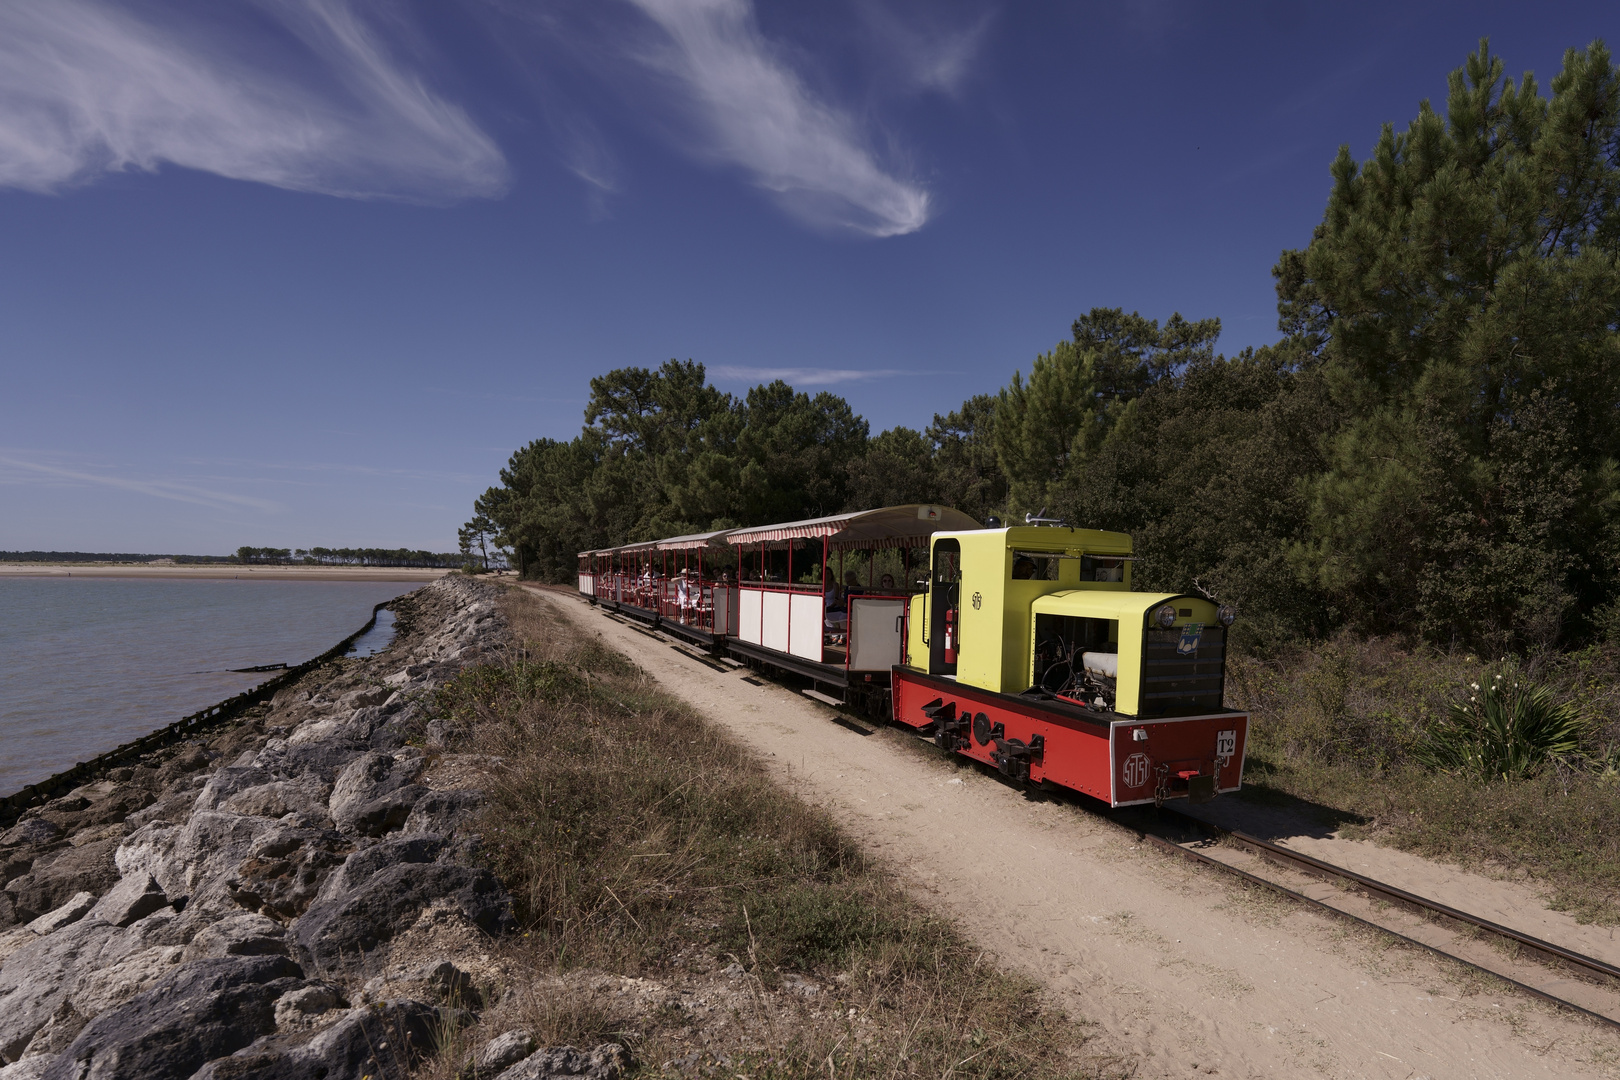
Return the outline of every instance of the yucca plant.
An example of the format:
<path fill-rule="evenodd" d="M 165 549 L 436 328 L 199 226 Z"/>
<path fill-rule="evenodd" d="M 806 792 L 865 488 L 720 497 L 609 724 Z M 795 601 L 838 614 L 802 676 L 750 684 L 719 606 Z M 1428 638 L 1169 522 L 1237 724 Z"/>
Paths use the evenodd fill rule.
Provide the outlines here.
<path fill-rule="evenodd" d="M 1470 776 L 1485 784 L 1500 779 L 1511 781 L 1530 777 L 1551 761 L 1576 754 L 1589 724 L 1578 707 L 1570 702 L 1560 702 L 1549 688 L 1521 678 L 1515 671 L 1497 674 L 1484 684 L 1471 684 L 1466 699 L 1455 702 L 1419 746 L 1416 756 L 1425 764 L 1444 771 Z"/>

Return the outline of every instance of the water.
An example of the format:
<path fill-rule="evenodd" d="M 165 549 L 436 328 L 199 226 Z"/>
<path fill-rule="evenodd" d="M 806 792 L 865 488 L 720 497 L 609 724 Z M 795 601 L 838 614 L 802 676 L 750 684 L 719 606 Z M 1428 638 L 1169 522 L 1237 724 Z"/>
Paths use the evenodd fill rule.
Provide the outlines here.
<path fill-rule="evenodd" d="M 274 677 L 276 672 L 236 673 L 229 670 L 277 663 L 296 664 L 320 654 L 365 624 L 375 604 L 421 587 L 422 582 L 278 581 L 0 577 L 0 797 Z M 385 647 L 392 635 L 392 614 L 380 611 L 377 627 L 361 639 L 359 653 L 367 656 Z"/>

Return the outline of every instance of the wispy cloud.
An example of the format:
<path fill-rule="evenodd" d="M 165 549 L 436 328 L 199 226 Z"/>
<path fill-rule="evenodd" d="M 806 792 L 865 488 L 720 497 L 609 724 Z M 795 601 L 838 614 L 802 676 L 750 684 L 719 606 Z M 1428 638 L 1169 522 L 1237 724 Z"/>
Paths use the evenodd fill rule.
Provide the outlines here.
<path fill-rule="evenodd" d="M 203 488 L 187 482 L 165 479 L 141 479 L 107 473 L 95 473 L 0 456 L 0 466 L 30 474 L 36 479 L 43 478 L 108 487 L 162 499 L 221 509 L 228 507 L 243 507 L 264 512 L 278 512 L 284 507 L 273 501 Z M 0 472 L 0 482 L 6 478 Z"/>
<path fill-rule="evenodd" d="M 257 21 L 233 35 L 201 29 L 212 20 L 251 19 L 256 12 L 227 8 L 146 20 L 101 0 L 8 0 L 0 6 L 0 186 L 49 193 L 117 170 L 155 170 L 166 163 L 284 188 L 351 197 L 389 197 L 432 202 L 499 195 L 509 183 L 506 162 L 493 140 L 460 108 L 428 89 L 422 76 L 396 60 L 375 28 L 345 0 L 291 0 L 266 7 L 288 36 L 283 41 Z M 285 74 L 271 70 L 270 55 L 290 42 L 298 43 Z"/>
<path fill-rule="evenodd" d="M 858 12 L 870 36 L 895 74 L 913 89 L 938 92 L 954 98 L 970 74 L 985 37 L 996 15 L 996 9 L 986 10 L 968 25 L 950 25 L 940 19 L 938 6 L 932 3 L 914 5 L 903 14 L 876 2 L 859 5 Z"/>
<path fill-rule="evenodd" d="M 773 368 L 734 366 L 716 366 L 708 369 L 709 373 L 718 380 L 732 382 L 768 383 L 779 379 L 797 387 L 832 385 L 873 380 L 917 373 L 896 369 L 831 369 L 809 368 Z"/>
<path fill-rule="evenodd" d="M 683 90 L 706 157 L 744 167 L 759 186 L 774 194 L 789 211 L 815 227 L 849 230 L 879 238 L 915 232 L 929 219 L 929 192 L 883 168 L 852 116 L 819 99 L 776 53 L 758 29 L 749 0 L 631 0 L 663 30 L 664 41 L 641 56 L 644 62 L 674 79 Z"/>

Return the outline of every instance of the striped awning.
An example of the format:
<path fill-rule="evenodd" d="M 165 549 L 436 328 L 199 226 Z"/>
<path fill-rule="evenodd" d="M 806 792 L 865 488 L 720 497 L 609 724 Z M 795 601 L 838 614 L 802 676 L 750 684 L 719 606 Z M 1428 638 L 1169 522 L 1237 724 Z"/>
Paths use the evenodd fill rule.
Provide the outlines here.
<path fill-rule="evenodd" d="M 726 542 L 736 545 L 779 542 L 807 538 L 827 538 L 829 545 L 836 549 L 896 548 L 920 545 L 936 531 L 961 531 L 981 528 L 980 524 L 968 515 L 948 507 L 924 504 L 909 504 L 786 523 L 733 530 L 724 535 Z"/>
<path fill-rule="evenodd" d="M 656 545 L 659 550 L 690 550 L 723 543 L 725 537 L 730 530 L 717 530 L 710 532 L 674 537 L 658 541 Z"/>

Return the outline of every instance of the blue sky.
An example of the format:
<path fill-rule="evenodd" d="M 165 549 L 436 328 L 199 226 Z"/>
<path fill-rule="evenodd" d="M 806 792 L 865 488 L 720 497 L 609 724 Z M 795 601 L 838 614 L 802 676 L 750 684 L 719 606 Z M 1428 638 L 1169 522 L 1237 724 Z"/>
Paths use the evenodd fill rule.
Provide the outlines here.
<path fill-rule="evenodd" d="M 217 553 L 242 545 L 454 547 L 456 527 L 517 445 L 576 434 L 593 373 L 691 357 L 729 391 L 772 377 L 843 393 L 874 427 L 921 426 L 974 393 L 995 391 L 1093 305 L 1223 319 L 1223 352 L 1276 339 L 1271 268 L 1280 249 L 1304 245 L 1326 202 L 1329 163 L 1341 142 L 1363 157 L 1385 121 L 1405 126 L 1424 96 L 1443 104 L 1446 75 L 1487 35 L 1513 75 L 1532 69 L 1545 90 L 1568 47 L 1620 38 L 1614 5 L 1443 4 L 953 3 L 942 0 L 580 0 L 431 3 L 277 0 L 241 4 L 10 0 L 0 17 L 0 547 Z"/>

